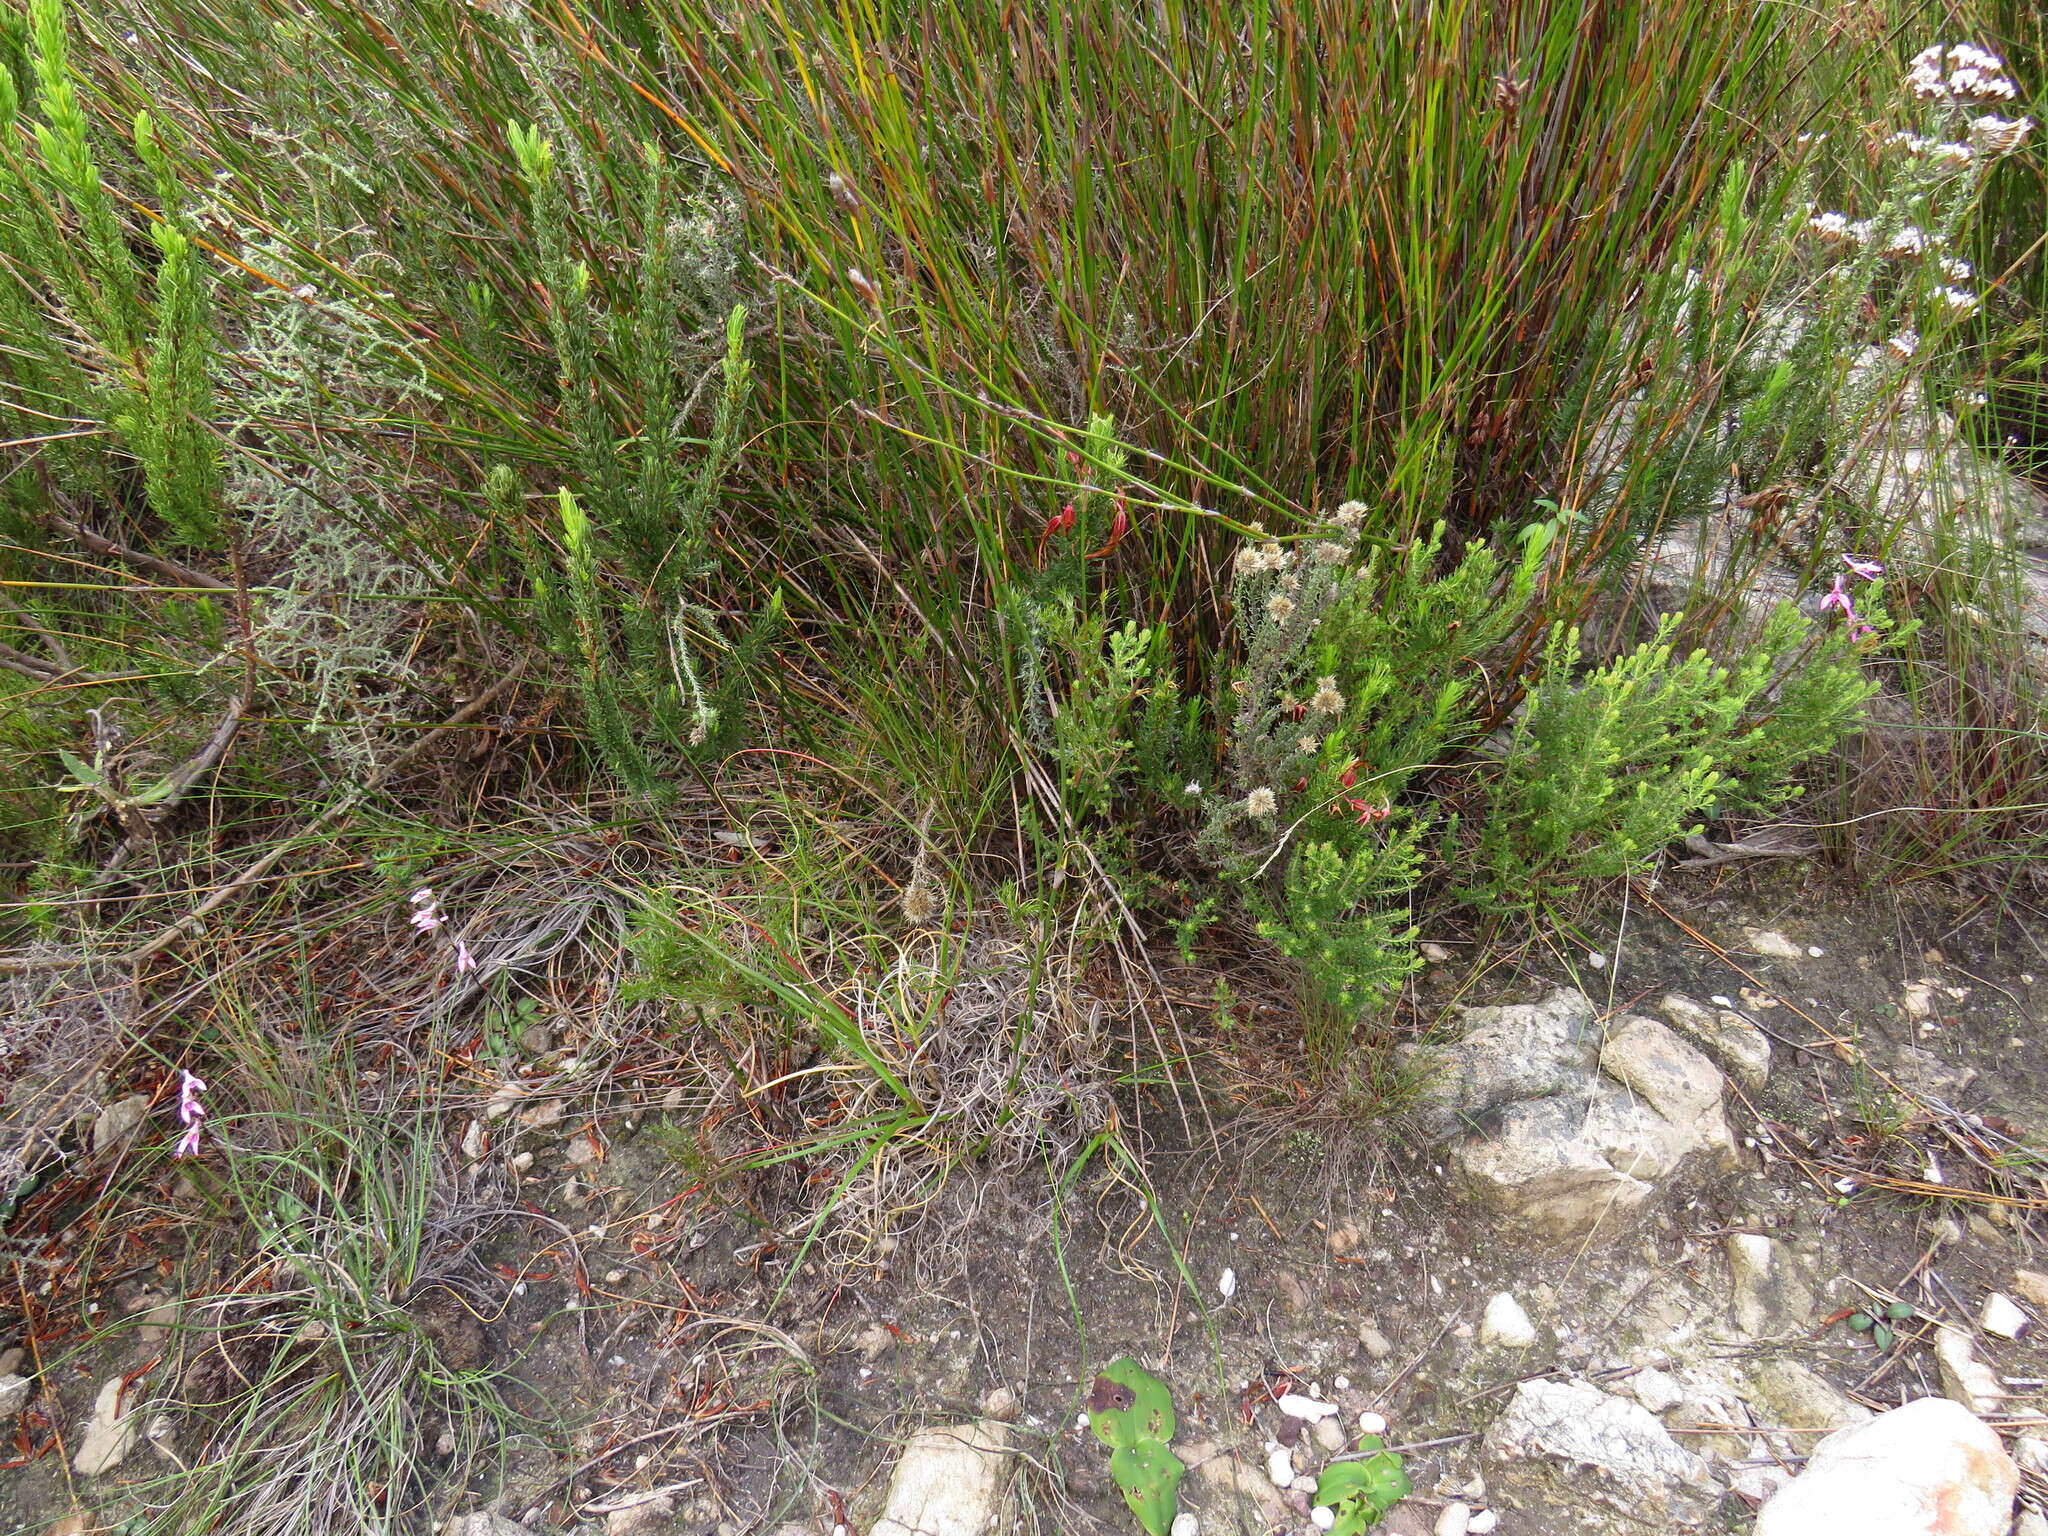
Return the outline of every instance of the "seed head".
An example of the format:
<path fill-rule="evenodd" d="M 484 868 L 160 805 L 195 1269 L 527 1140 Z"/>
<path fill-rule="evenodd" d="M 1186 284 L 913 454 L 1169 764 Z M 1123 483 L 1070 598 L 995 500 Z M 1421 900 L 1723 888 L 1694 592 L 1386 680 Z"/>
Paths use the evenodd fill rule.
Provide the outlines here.
<path fill-rule="evenodd" d="M 1249 792 L 1245 801 L 1245 811 L 1253 817 L 1266 818 L 1275 815 L 1277 811 L 1277 798 L 1271 787 L 1259 786 Z"/>

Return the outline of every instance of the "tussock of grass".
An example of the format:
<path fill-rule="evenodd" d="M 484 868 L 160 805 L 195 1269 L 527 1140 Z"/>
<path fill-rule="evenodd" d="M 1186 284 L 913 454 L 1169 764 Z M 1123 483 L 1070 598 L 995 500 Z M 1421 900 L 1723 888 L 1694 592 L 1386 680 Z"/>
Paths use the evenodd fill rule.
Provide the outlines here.
<path fill-rule="evenodd" d="M 2037 643 L 2007 471 L 2039 449 L 2041 139 L 1952 179 L 1894 134 L 1967 129 L 1900 84 L 1936 19 L 1908 1 L 1854 13 L 1700 0 L 954 6 L 913 14 L 847 7 L 261 0 L 0 0 L 0 742 L 10 1033 L 9 1192 L 68 1153 L 74 1100 L 133 1087 L 167 1103 L 185 1066 L 212 1083 L 211 1137 L 183 1195 L 151 1139 L 144 1172 L 178 1220 L 248 1237 L 268 1289 L 219 1288 L 204 1328 L 241 1383 L 184 1408 L 210 1453 L 137 1492 L 151 1529 L 396 1530 L 446 1501 L 410 1454 L 443 1424 L 468 1471 L 504 1410 L 415 1315 L 421 1295 L 474 1288 L 473 1236 L 502 1198 L 447 1162 L 453 1109 L 516 1079 L 526 1024 L 571 1028 L 604 1094 L 662 1060 L 681 1091 L 677 1144 L 718 1195 L 835 1266 L 877 1262 L 908 1228 L 967 1221 L 982 1190 L 1027 1226 L 1121 1154 L 1134 1087 L 1170 1083 L 1192 1129 L 1211 1089 L 1321 1124 L 1394 1112 L 1416 921 L 1456 909 L 1501 934 L 1611 890 L 1697 826 L 1730 842 L 1768 812 L 1868 879 L 1979 878 L 2015 901 L 2048 823 Z M 1226 991 L 1191 1007 L 1182 966 L 1296 979 L 1294 1011 L 1232 1032 Z M 2023 90 L 2045 79 L 2038 17 L 1993 5 Z M 1917 506 L 1881 495 L 1903 455 L 1934 451 Z M 1824 604 L 1846 553 L 1888 568 Z M 1942 298 L 1967 257 L 1977 310 Z M 1818 212 L 1871 222 L 1852 249 Z M 430 885 L 442 926 L 407 926 Z M 1908 222 L 1933 244 L 1887 257 Z"/>

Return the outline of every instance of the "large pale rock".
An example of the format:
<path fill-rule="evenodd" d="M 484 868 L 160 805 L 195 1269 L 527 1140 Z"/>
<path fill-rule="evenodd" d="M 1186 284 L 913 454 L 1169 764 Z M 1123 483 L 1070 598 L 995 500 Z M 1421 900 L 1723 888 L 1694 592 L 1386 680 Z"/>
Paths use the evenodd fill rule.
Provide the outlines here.
<path fill-rule="evenodd" d="M 150 1100 L 146 1095 L 134 1094 L 107 1105 L 94 1120 L 89 1139 L 91 1151 L 96 1155 L 105 1155 L 125 1149 L 134 1139 L 148 1115 Z"/>
<path fill-rule="evenodd" d="M 2007 1536 L 2019 1474 L 1993 1431 L 1963 1407 L 1944 1398 L 1924 1398 L 1827 1436 L 1813 1451 L 1803 1472 L 1763 1506 L 1753 1536 Z"/>
<path fill-rule="evenodd" d="M 976 1420 L 957 1425 L 923 1430 L 911 1438 L 893 1474 L 883 1515 L 871 1528 L 872 1536 L 989 1536 L 1006 1525 L 1015 1460 L 1010 1453 L 1009 1427 L 993 1420 Z"/>
<path fill-rule="evenodd" d="M 1871 1421 L 1873 1412 L 1848 1398 L 1822 1377 L 1797 1361 L 1780 1357 L 1756 1361 L 1745 1376 L 1745 1395 L 1761 1421 L 1772 1427 L 1792 1431 L 1789 1437 L 1798 1451 L 1807 1452 L 1830 1432 Z"/>
<path fill-rule="evenodd" d="M 1733 1282 L 1732 1310 L 1741 1331 L 1756 1338 L 1803 1328 L 1812 1312 L 1815 1300 L 1790 1251 L 1779 1241 L 1759 1234 L 1732 1233 L 1724 1240 Z"/>
<path fill-rule="evenodd" d="M 1939 1326 L 1935 1331 L 1934 1347 L 1945 1397 L 1975 1414 L 1988 1414 L 2000 1411 L 2009 1395 L 1998 1373 L 1976 1356 L 1970 1338 L 1959 1330 Z"/>
<path fill-rule="evenodd" d="M 1608 1394 L 1587 1382 L 1538 1379 L 1521 1383 L 1507 1408 L 1485 1434 L 1484 1449 L 1491 1464 L 1487 1482 L 1550 1484 L 1549 1492 L 1567 1491 L 1574 1504 L 1590 1500 L 1659 1531 L 1684 1530 L 1709 1518 L 1720 1494 L 1706 1463 L 1678 1443 L 1659 1420 L 1638 1403 Z"/>
<path fill-rule="evenodd" d="M 1666 995 L 1658 1005 L 1673 1027 L 1716 1060 L 1743 1089 L 1755 1093 L 1767 1082 L 1771 1060 L 1771 1040 L 1754 1025 L 1731 1010 L 1711 1007 L 1676 993 Z"/>
<path fill-rule="evenodd" d="M 1731 1155 L 1735 1144 L 1721 1107 L 1724 1079 L 1712 1062 L 1663 1025 L 1642 1016 L 1628 1016 L 1616 1022 L 1601 1051 L 1599 1061 L 1602 1072 L 1631 1090 L 1684 1135 L 1689 1149 L 1712 1149 Z"/>
<path fill-rule="evenodd" d="M 1518 1102 L 1552 1098 L 1582 1087 L 1598 1062 L 1599 1036 L 1594 1005 L 1577 989 L 1559 988 L 1539 1003 L 1468 1010 L 1463 1035 L 1430 1060 L 1430 1103 L 1424 1108 L 1425 1126 L 1443 1140 L 1480 1127 L 1487 1114 Z"/>
<path fill-rule="evenodd" d="M 104 1382 L 96 1397 L 91 1416 L 84 1428 L 73 1461 L 74 1470 L 82 1476 L 100 1476 L 114 1469 L 126 1456 L 136 1440 L 140 1425 L 133 1398 L 124 1394 L 124 1381 L 118 1374 Z"/>
<path fill-rule="evenodd" d="M 1601 1081 L 1577 1096 L 1520 1102 L 1504 1110 L 1493 1136 L 1468 1138 L 1452 1150 L 1451 1163 L 1461 1185 L 1483 1205 L 1547 1238 L 1564 1240 L 1631 1219 L 1656 1190 L 1653 1180 L 1675 1167 L 1685 1150 L 1675 1130 L 1631 1102 L 1625 1090 Z"/>
<path fill-rule="evenodd" d="M 1535 1004 L 1472 1011 L 1467 1033 L 1433 1060 L 1431 1127 L 1441 1139 L 1454 1140 L 1448 1157 L 1459 1183 L 1481 1204 L 1540 1236 L 1568 1240 L 1629 1217 L 1648 1201 L 1657 1185 L 1698 1153 L 1732 1157 L 1733 1142 L 1719 1104 L 1724 1081 L 1713 1063 L 1654 1020 L 1630 1016 L 1617 1020 L 1603 1047 L 1590 1001 L 1568 987 Z"/>

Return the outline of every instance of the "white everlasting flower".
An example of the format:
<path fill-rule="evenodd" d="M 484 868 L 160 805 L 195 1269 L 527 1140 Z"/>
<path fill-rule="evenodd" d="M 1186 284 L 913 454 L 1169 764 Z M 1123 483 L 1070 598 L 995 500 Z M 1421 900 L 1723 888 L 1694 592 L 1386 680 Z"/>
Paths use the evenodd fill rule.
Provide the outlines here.
<path fill-rule="evenodd" d="M 1925 232 L 1913 225 L 1905 225 L 1894 231 L 1887 237 L 1883 252 L 1887 256 L 1901 257 L 1921 254 L 1926 250 L 1929 240 Z"/>
<path fill-rule="evenodd" d="M 1326 676 L 1318 679 L 1317 690 L 1309 702 L 1308 708 L 1314 713 L 1333 716 L 1343 712 L 1346 702 L 1336 685 L 1335 676 Z"/>
<path fill-rule="evenodd" d="M 1815 214 L 1808 220 L 1807 231 L 1829 245 L 1852 241 L 1850 220 L 1840 212 L 1828 211 Z"/>
<path fill-rule="evenodd" d="M 1319 563 L 1334 566 L 1343 564 L 1349 557 L 1351 551 L 1344 545 L 1336 542 L 1324 541 L 1314 545 L 1311 552 L 1314 559 Z"/>
<path fill-rule="evenodd" d="M 1923 100 L 1980 101 L 2013 99 L 2018 91 L 1999 56 L 1972 44 L 1960 44 L 1944 49 L 1938 45 L 1925 49 L 1912 62 L 1905 82 L 1912 95 Z"/>
<path fill-rule="evenodd" d="M 1320 743 L 1317 738 L 1307 735 L 1298 738 L 1296 745 L 1299 751 L 1305 755 L 1313 755 L 1320 750 Z"/>
<path fill-rule="evenodd" d="M 1277 810 L 1277 797 L 1270 787 L 1260 786 L 1251 790 L 1245 800 L 1246 813 L 1254 817 L 1264 818 L 1273 816 Z"/>
<path fill-rule="evenodd" d="M 1920 339 L 1917 332 L 1907 329 L 1889 338 L 1885 344 L 1886 350 L 1901 361 L 1910 360 L 1918 349 Z"/>
<path fill-rule="evenodd" d="M 1944 287 L 1938 291 L 1936 296 L 1951 312 L 1957 318 L 1965 317 L 1977 310 L 1981 302 L 1977 295 L 1954 287 Z"/>
<path fill-rule="evenodd" d="M 1191 781 L 1184 787 L 1184 792 L 1189 798 L 1198 797 L 1202 794 L 1202 787 L 1199 781 Z"/>
<path fill-rule="evenodd" d="M 1353 500 L 1341 503 L 1334 513 L 1334 520 L 1338 526 L 1349 529 L 1355 529 L 1361 525 L 1368 511 L 1364 503 Z"/>
<path fill-rule="evenodd" d="M 2035 125 L 2029 117 L 2010 119 L 1988 114 L 1972 120 L 1970 127 L 1971 142 L 1978 152 L 1994 159 L 2008 155 L 2022 147 Z"/>
<path fill-rule="evenodd" d="M 1270 542 L 1259 545 L 1246 545 L 1240 549 L 1235 559 L 1235 568 L 1238 576 L 1254 576 L 1264 573 L 1285 570 L 1290 560 L 1286 553 L 1277 543 Z"/>
<path fill-rule="evenodd" d="M 1284 624 L 1292 617 L 1296 610 L 1296 603 L 1284 593 L 1275 593 L 1268 601 L 1266 608 L 1268 618 L 1275 624 Z"/>

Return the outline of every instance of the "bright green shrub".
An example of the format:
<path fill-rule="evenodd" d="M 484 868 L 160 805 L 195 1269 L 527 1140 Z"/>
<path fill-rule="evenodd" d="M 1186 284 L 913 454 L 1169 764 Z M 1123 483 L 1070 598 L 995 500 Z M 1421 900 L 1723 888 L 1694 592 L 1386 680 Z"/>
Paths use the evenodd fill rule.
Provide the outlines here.
<path fill-rule="evenodd" d="M 1678 620 L 1666 619 L 1656 638 L 1588 674 L 1579 674 L 1580 633 L 1559 626 L 1551 634 L 1539 678 L 1498 752 L 1499 771 L 1477 823 L 1478 877 L 1460 883 L 1460 894 L 1487 910 L 1530 911 L 1571 898 L 1593 881 L 1634 874 L 1670 843 L 1698 829 L 1709 812 L 1760 808 L 1794 792 L 1788 775 L 1853 725 L 1875 685 L 1863 677 L 1847 636 L 1833 636 L 1813 648 L 1810 624 L 1787 603 L 1774 610 L 1751 651 L 1730 668 L 1700 650 L 1678 654 L 1669 638 Z"/>

